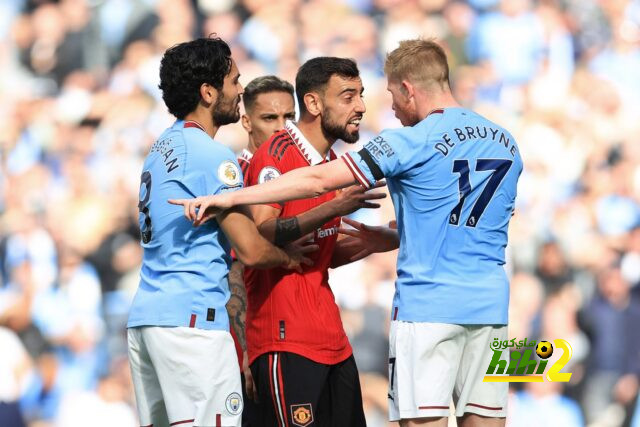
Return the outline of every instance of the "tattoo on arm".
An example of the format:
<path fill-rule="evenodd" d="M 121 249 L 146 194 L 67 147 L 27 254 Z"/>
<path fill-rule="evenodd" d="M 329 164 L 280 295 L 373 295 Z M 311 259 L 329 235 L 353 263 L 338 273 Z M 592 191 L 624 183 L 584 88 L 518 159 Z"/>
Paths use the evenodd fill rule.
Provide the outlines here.
<path fill-rule="evenodd" d="M 299 223 L 297 217 L 291 217 L 289 218 L 280 218 L 276 219 L 276 225 L 274 243 L 278 246 L 282 246 L 301 237 L 301 231 Z"/>
<path fill-rule="evenodd" d="M 243 351 L 247 350 L 246 339 L 246 332 L 245 328 L 247 301 L 246 291 L 243 276 L 244 268 L 243 264 L 238 261 L 234 261 L 230 269 L 228 277 L 228 281 L 231 294 L 226 306 L 231 324 L 240 345 Z"/>

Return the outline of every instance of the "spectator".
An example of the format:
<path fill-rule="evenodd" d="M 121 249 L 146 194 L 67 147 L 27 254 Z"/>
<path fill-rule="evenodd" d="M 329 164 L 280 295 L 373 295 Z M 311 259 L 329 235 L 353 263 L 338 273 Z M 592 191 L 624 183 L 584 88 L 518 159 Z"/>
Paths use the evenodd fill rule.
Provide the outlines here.
<path fill-rule="evenodd" d="M 625 373 L 637 371 L 637 351 L 635 341 L 635 330 L 640 319 L 640 306 L 637 300 L 631 297 L 629 283 L 625 281 L 619 268 L 613 267 L 602 272 L 598 277 L 598 293 L 584 310 L 583 315 L 584 327 L 591 340 L 592 348 L 587 367 L 587 375 L 583 399 L 587 422 L 597 421 L 601 416 L 606 416 L 605 410 L 614 402 L 616 392 L 626 405 L 637 392 L 637 385 L 619 383 Z"/>

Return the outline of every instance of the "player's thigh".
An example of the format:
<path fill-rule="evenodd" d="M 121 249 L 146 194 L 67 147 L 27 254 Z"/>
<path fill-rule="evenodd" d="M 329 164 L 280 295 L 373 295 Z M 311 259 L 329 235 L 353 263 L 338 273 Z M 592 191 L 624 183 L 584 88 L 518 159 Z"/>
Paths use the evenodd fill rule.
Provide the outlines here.
<path fill-rule="evenodd" d="M 161 388 L 153 365 L 150 358 L 142 336 L 142 328 L 129 328 L 127 331 L 128 347 L 128 354 L 129 362 L 136 401 L 136 407 L 141 426 L 151 425 L 163 427 L 169 427 L 169 422 L 165 407 Z"/>
<path fill-rule="evenodd" d="M 329 369 L 328 365 L 320 364 L 294 353 L 284 352 L 272 352 L 263 354 L 256 359 L 251 367 L 258 391 L 261 409 L 265 419 L 265 426 L 273 426 L 296 425 L 305 427 L 314 425 L 317 414 L 319 399 L 327 380 Z"/>
<path fill-rule="evenodd" d="M 182 422 L 188 425 L 191 419 L 195 426 L 222 425 L 229 426 L 240 425 L 243 405 L 241 391 L 240 374 L 233 340 L 228 331 L 210 330 L 182 327 L 173 327 L 169 328 L 155 327 L 144 330 L 144 337 L 161 386 L 169 420 L 173 424 Z"/>
<path fill-rule="evenodd" d="M 242 427 L 258 427 L 263 425 L 260 409 L 260 403 L 256 401 L 249 398 L 246 392 L 246 384 L 244 375 L 241 374 L 241 384 L 243 399 L 242 423 Z"/>
<path fill-rule="evenodd" d="M 505 417 L 508 397 L 508 383 L 492 382 L 482 382 L 493 355 L 489 345 L 496 339 L 501 342 L 507 339 L 507 325 L 469 325 L 464 327 L 467 331 L 466 346 L 461 361 L 454 392 L 454 401 L 456 408 L 456 416 L 461 417 L 467 412 L 485 417 Z M 476 423 L 482 423 L 483 418 L 477 418 Z M 477 417 L 472 417 L 470 423 Z"/>
<path fill-rule="evenodd" d="M 318 406 L 317 417 L 319 426 L 339 426 L 352 427 L 365 426 L 366 424 L 363 407 L 362 396 L 358 370 L 353 355 L 345 360 L 330 367 L 327 382 L 322 392 Z"/>
<path fill-rule="evenodd" d="M 272 378 L 270 374 L 270 356 L 273 353 L 264 353 L 255 359 L 250 366 L 254 383 L 257 391 L 257 397 L 258 401 L 257 408 L 259 417 L 262 421 L 261 426 L 268 427 L 283 425 L 277 421 L 281 418 L 276 415 L 278 410 L 275 403 L 275 397 L 271 392 L 272 389 L 271 384 Z"/>
<path fill-rule="evenodd" d="M 391 420 L 447 417 L 453 390 L 464 345 L 464 326 L 439 323 L 393 321 L 390 330 L 389 387 L 389 415 Z"/>

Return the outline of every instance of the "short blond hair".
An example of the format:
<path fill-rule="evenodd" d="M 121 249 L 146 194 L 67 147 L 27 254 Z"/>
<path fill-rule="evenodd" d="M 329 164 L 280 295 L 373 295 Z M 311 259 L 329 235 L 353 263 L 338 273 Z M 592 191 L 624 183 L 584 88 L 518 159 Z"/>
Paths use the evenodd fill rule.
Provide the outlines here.
<path fill-rule="evenodd" d="M 412 39 L 401 41 L 398 48 L 389 53 L 386 57 L 384 68 L 384 72 L 390 80 L 399 82 L 403 80 L 408 80 L 414 84 L 419 85 L 426 89 L 436 86 L 442 89 L 450 89 L 449 76 L 449 69 L 446 54 L 442 47 L 432 39 Z"/>

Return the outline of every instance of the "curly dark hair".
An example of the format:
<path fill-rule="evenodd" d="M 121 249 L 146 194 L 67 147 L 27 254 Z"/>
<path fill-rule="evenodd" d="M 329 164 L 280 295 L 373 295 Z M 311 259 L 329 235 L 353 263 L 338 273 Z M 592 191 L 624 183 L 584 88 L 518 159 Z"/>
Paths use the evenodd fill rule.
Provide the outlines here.
<path fill-rule="evenodd" d="M 227 43 L 221 39 L 216 37 L 195 39 L 191 41 L 178 44 L 168 49 L 161 60 L 160 71 L 160 83 L 159 87 L 162 91 L 163 99 L 170 113 L 178 119 L 182 119 L 196 108 L 200 99 L 199 88 L 204 83 L 209 83 L 218 90 L 222 89 L 225 76 L 231 71 L 231 52 Z"/>
<path fill-rule="evenodd" d="M 296 94 L 301 114 L 306 113 L 306 107 L 304 103 L 304 96 L 308 93 L 314 91 L 319 91 L 323 92 L 332 75 L 349 78 L 355 78 L 359 77 L 359 71 L 355 61 L 347 58 L 329 57 L 318 57 L 309 60 L 302 65 L 298 71 L 296 77 Z"/>

